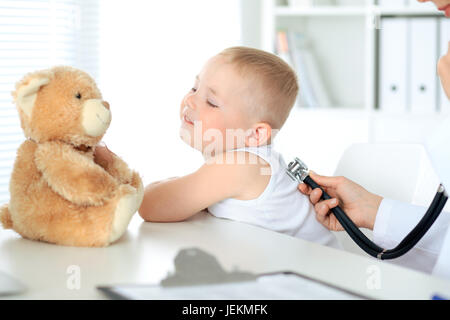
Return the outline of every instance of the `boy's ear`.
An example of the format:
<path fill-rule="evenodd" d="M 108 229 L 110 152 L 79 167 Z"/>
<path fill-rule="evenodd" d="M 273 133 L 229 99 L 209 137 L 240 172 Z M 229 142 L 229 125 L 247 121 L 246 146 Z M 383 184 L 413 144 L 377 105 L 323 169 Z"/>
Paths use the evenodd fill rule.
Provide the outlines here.
<path fill-rule="evenodd" d="M 258 123 L 253 126 L 249 131 L 249 133 L 246 137 L 246 146 L 249 147 L 256 147 L 267 144 L 270 140 L 272 135 L 272 129 L 270 125 L 266 123 L 262 122 L 263 123 Z"/>
<path fill-rule="evenodd" d="M 29 117 L 31 116 L 32 110 L 34 106 L 39 89 L 50 82 L 50 79 L 46 77 L 41 77 L 33 77 L 23 84 L 19 84 L 17 90 L 13 94 L 18 107 Z"/>

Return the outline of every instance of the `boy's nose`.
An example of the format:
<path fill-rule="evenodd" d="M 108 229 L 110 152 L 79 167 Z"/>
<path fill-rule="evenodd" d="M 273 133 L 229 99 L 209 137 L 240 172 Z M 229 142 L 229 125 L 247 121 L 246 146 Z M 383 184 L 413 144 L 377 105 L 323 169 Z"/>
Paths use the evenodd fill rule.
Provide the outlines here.
<path fill-rule="evenodd" d="M 196 109 L 196 105 L 195 101 L 194 96 L 195 95 L 191 94 L 187 96 L 185 100 L 186 103 L 184 104 L 190 108 L 195 110 Z"/>

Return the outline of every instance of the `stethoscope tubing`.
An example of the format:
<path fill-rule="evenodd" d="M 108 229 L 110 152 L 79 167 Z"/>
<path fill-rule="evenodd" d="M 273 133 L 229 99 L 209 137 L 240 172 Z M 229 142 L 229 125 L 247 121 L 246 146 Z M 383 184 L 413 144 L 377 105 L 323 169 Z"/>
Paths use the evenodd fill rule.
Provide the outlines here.
<path fill-rule="evenodd" d="M 441 213 L 444 206 L 448 198 L 442 187 L 442 191 L 438 190 L 430 206 L 425 214 L 416 226 L 395 248 L 387 250 L 380 247 L 367 238 L 339 206 L 331 209 L 332 212 L 345 230 L 356 244 L 363 250 L 370 255 L 378 259 L 384 260 L 393 259 L 403 255 L 415 246 L 426 233 Z M 313 189 L 318 188 L 322 190 L 322 194 L 321 198 L 324 200 L 332 199 L 308 174 L 303 181 L 305 183 Z"/>

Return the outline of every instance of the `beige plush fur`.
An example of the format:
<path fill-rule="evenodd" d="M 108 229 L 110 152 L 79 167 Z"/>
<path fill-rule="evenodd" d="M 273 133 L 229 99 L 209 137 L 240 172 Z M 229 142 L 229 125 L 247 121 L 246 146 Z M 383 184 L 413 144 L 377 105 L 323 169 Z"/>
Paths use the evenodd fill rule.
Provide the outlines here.
<path fill-rule="evenodd" d="M 16 86 L 16 90 L 13 94 L 25 135 L 28 139 L 19 147 L 10 182 L 10 203 L 0 207 L 0 221 L 4 228 L 11 228 L 26 238 L 64 245 L 77 246 L 106 246 L 118 239 L 125 231 L 132 216 L 138 209 L 143 197 L 142 181 L 137 173 L 129 169 L 126 163 L 113 154 L 113 161 L 107 162 L 94 156 L 95 147 L 102 138 L 112 119 L 108 104 L 102 100 L 101 94 L 92 78 L 84 72 L 70 67 L 56 67 L 51 69 L 28 74 Z"/>

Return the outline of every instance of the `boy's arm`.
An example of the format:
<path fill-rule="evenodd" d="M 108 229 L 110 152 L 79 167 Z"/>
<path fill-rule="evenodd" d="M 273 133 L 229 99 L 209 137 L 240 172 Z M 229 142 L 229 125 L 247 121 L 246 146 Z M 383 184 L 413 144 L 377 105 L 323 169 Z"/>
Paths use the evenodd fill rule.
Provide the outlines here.
<path fill-rule="evenodd" d="M 172 222 L 185 220 L 200 211 L 215 203 L 225 199 L 238 197 L 245 189 L 254 170 L 249 170 L 249 164 L 227 164 L 224 160 L 209 164 L 205 164 L 197 171 L 189 175 L 148 185 L 146 188 L 143 202 L 139 210 L 140 214 L 144 220 L 156 222 Z"/>

